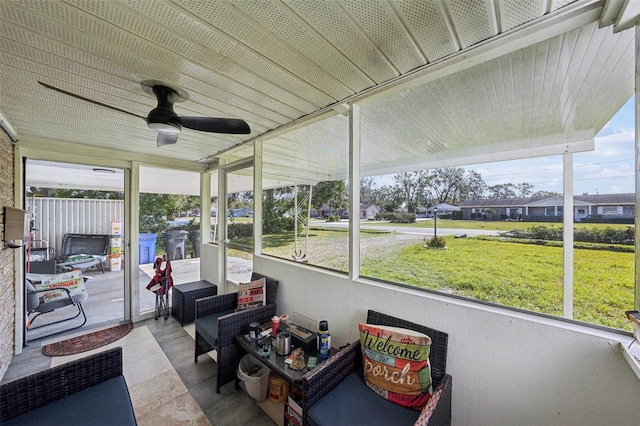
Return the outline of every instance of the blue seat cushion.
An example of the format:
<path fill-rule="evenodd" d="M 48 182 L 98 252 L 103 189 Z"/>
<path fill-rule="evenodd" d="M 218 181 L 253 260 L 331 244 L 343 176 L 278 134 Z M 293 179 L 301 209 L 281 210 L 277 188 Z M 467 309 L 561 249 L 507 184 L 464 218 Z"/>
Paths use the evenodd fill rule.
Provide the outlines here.
<path fill-rule="evenodd" d="M 379 396 L 369 389 L 360 375 L 352 372 L 346 379 L 313 406 L 308 413 L 309 424 L 314 426 L 345 425 L 379 425 L 383 426 L 392 425 L 413 425 L 421 412 L 402 407 Z"/>
<path fill-rule="evenodd" d="M 33 425 L 98 425 L 113 426 L 136 425 L 136 421 L 128 390 L 123 376 L 118 376 L 54 402 L 4 422 L 2 426 Z"/>
<path fill-rule="evenodd" d="M 197 332 L 213 347 L 217 347 L 218 329 L 218 318 L 223 316 L 235 312 L 231 309 L 229 310 L 223 311 L 201 317 L 195 319 L 195 327 Z"/>

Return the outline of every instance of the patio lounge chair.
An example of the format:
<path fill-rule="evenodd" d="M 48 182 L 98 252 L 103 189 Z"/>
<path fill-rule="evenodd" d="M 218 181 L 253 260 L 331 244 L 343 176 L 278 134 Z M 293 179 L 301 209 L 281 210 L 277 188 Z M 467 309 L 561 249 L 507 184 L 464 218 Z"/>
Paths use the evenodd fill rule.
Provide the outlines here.
<path fill-rule="evenodd" d="M 254 322 L 264 323 L 269 322 L 276 313 L 276 298 L 278 287 L 278 281 L 254 272 L 251 277 L 251 281 L 266 277 L 266 305 L 240 311 L 235 311 L 237 304 L 237 293 L 230 293 L 206 297 L 196 300 L 195 339 L 195 363 L 199 356 L 215 349 L 217 353 L 217 369 L 216 392 L 220 393 L 221 386 L 235 380 L 236 374 L 236 368 L 239 362 L 239 350 L 234 341 L 237 336 L 249 332 L 249 323 Z"/>
<path fill-rule="evenodd" d="M 315 425 L 336 424 L 357 424 L 380 425 L 394 424 L 437 425 L 451 425 L 451 394 L 452 378 L 446 371 L 448 335 L 440 331 L 374 311 L 369 309 L 366 323 L 409 329 L 428 335 L 432 340 L 429 357 L 433 388 L 433 392 L 426 405 L 421 411 L 415 411 L 395 404 L 374 393 L 365 383 L 362 377 L 362 353 L 360 341 L 350 344 L 329 360 L 303 377 L 304 394 L 303 407 L 305 424 Z"/>
<path fill-rule="evenodd" d="M 72 291 L 64 287 L 57 287 L 35 288 L 38 283 L 37 278 L 37 274 L 30 274 L 25 283 L 26 293 L 27 329 L 32 330 L 51 325 L 56 324 L 74 319 L 82 315 L 83 319 L 82 323 L 73 326 L 66 329 L 49 334 L 47 335 L 53 335 L 62 332 L 81 327 L 86 324 L 87 318 L 81 303 L 87 300 L 88 294 L 84 288 L 85 277 L 82 277 L 78 287 Z M 33 324 L 36 319 L 44 314 L 50 313 L 68 306 L 74 306 L 78 312 L 68 315 L 61 319 L 51 322 L 42 324 L 34 327 Z M 58 297 L 49 298 L 48 295 L 55 291 L 59 293 Z"/>

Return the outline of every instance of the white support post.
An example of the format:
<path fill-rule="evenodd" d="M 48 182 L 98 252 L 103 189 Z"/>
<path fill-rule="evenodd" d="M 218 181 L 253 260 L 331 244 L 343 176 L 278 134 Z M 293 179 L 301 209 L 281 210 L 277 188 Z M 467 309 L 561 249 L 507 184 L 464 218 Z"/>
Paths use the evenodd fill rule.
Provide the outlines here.
<path fill-rule="evenodd" d="M 640 25 L 636 25 L 635 28 L 635 93 L 635 182 L 635 206 L 634 213 L 635 235 L 635 260 L 634 264 L 635 268 L 634 281 L 635 294 L 634 295 L 634 309 L 640 310 L 640 251 L 638 242 L 640 238 L 640 230 L 638 229 L 639 221 L 638 222 L 640 207 L 640 96 L 639 92 L 640 84 L 640 55 L 637 53 L 640 52 Z"/>
<path fill-rule="evenodd" d="M 263 164 L 263 142 L 258 140 L 254 142 L 254 159 L 253 163 L 254 179 L 253 215 L 254 231 L 254 255 L 258 255 L 262 253 L 262 242 L 263 204 L 263 191 L 262 186 Z"/>
<path fill-rule="evenodd" d="M 124 319 L 129 320 L 141 314 L 140 309 L 140 286 L 135 284 L 139 283 L 140 268 L 137 261 L 139 258 L 139 244 L 131 244 L 133 235 L 135 235 L 135 241 L 139 242 L 139 215 L 131 212 L 139 212 L 139 202 L 140 198 L 139 185 L 139 164 L 135 163 L 135 166 L 124 170 L 124 188 L 129 188 L 124 193 L 124 224 L 123 222 L 124 237 L 122 241 L 123 261 L 125 264 L 125 272 L 123 276 L 124 296 Z"/>
<path fill-rule="evenodd" d="M 563 300 L 563 318 L 573 319 L 573 285 L 574 259 L 573 204 L 573 153 L 567 153 L 563 155 L 563 189 L 564 193 L 563 208 Z"/>
<path fill-rule="evenodd" d="M 211 206 L 211 172 L 202 172 L 200 175 L 200 225 L 199 229 L 200 235 L 200 241 L 201 245 L 210 241 L 211 227 L 211 218 L 210 214 Z M 205 277 L 205 266 L 206 262 L 203 262 L 200 258 L 200 276 Z M 199 252 L 202 258 L 203 250 L 200 249 Z"/>
<path fill-rule="evenodd" d="M 222 286 L 222 290 L 221 294 L 227 293 L 227 289 L 226 272 L 227 268 L 226 251 L 226 246 L 225 241 L 227 237 L 227 232 L 226 228 L 227 224 L 227 195 L 226 188 L 227 172 L 221 167 L 218 168 L 218 192 L 217 231 L 218 253 L 218 274 L 217 278 L 218 286 Z M 221 158 L 218 166 L 222 166 L 226 161 Z"/>
<path fill-rule="evenodd" d="M 353 281 L 358 278 L 360 274 L 360 214 L 359 216 L 360 198 L 360 127 L 361 123 L 360 108 L 358 104 L 352 104 L 350 109 L 349 120 L 349 172 L 350 192 L 349 196 L 350 202 L 350 210 L 349 219 L 350 223 L 349 232 L 349 269 L 350 277 Z"/>

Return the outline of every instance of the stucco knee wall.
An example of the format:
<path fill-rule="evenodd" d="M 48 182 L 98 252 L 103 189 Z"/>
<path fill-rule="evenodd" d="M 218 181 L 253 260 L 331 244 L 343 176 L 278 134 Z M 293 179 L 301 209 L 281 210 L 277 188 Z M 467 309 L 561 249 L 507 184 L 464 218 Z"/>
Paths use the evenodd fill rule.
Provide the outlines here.
<path fill-rule="evenodd" d="M 453 376 L 453 423 L 461 425 L 566 424 L 598 425 L 605 424 L 635 424 L 640 416 L 640 382 L 620 353 L 617 334 L 538 316 L 383 284 L 352 281 L 345 276 L 263 256 L 255 256 L 254 270 L 279 280 L 278 314 L 299 312 L 316 320 L 327 319 L 335 347 L 358 340 L 357 324 L 366 320 L 367 309 L 373 309 L 450 333 L 447 371 Z"/>

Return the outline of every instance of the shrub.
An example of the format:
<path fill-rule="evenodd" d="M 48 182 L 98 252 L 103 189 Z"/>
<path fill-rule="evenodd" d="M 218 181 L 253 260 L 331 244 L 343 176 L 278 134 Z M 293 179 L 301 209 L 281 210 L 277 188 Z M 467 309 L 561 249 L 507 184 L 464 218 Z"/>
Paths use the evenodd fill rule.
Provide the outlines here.
<path fill-rule="evenodd" d="M 446 246 L 446 240 L 442 237 L 435 236 L 427 240 L 425 237 L 425 239 L 426 247 L 431 248 L 445 248 Z"/>
<path fill-rule="evenodd" d="M 337 215 L 332 215 L 328 217 L 327 222 L 338 222 L 340 221 L 340 217 Z"/>
<path fill-rule="evenodd" d="M 398 214 L 393 214 L 393 216 L 391 220 L 391 223 L 414 223 L 416 222 L 416 218 L 415 214 L 411 213 L 402 213 Z"/>
<path fill-rule="evenodd" d="M 245 238 L 249 238 L 253 236 L 253 223 L 248 223 L 237 222 L 233 223 L 229 223 L 227 229 L 227 237 L 229 240 Z"/>
<path fill-rule="evenodd" d="M 624 229 L 615 229 L 608 227 L 604 229 L 577 229 L 574 233 L 574 241 L 579 242 L 609 244 L 634 244 L 634 234 L 635 232 L 633 227 L 628 227 Z M 534 226 L 526 230 L 514 230 L 501 234 L 512 238 L 531 239 L 550 241 L 563 241 L 563 227 L 551 228 L 544 226 Z"/>
<path fill-rule="evenodd" d="M 390 221 L 393 219 L 394 213 L 384 212 L 380 213 L 377 213 L 376 216 L 376 220 L 381 220 Z"/>

